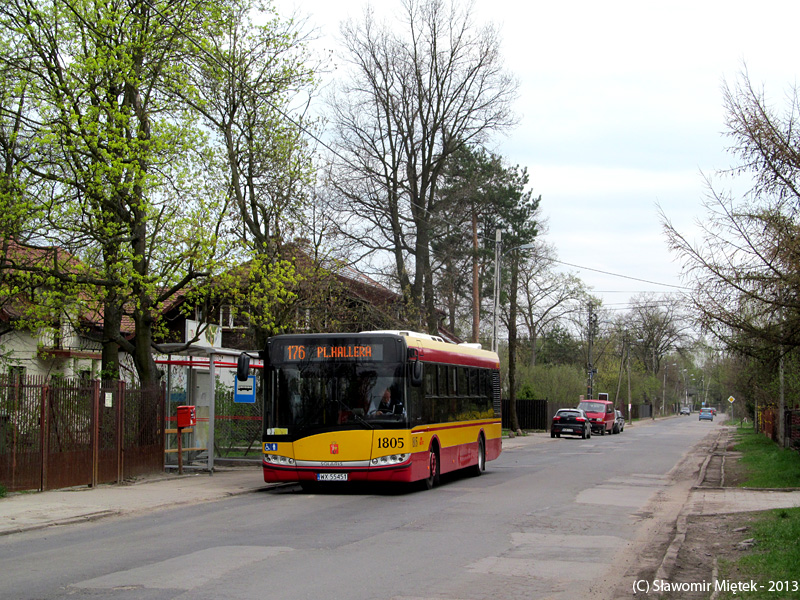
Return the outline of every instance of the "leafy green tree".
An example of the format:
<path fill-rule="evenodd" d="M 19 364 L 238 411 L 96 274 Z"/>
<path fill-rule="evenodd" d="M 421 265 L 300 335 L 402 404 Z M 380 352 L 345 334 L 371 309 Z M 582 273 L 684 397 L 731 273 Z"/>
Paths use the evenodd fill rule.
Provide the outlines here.
<path fill-rule="evenodd" d="M 83 284 L 99 290 L 87 303 L 103 314 L 103 369 L 106 376 L 117 376 L 119 347 L 131 355 L 141 382 L 148 385 L 160 378 L 151 351 L 162 304 L 176 292 L 211 272 L 217 250 L 217 226 L 221 218 L 216 198 L 203 195 L 197 182 L 203 180 L 205 138 L 185 106 L 171 93 L 183 78 L 183 63 L 195 51 L 185 32 L 200 30 L 217 6 L 211 2 L 134 0 L 123 4 L 105 1 L 12 0 L 0 6 L 0 37 L 10 36 L 21 50 L 0 57 L 3 70 L 18 70 L 20 82 L 7 106 L 25 106 L 20 115 L 28 146 L 14 173 L 16 187 L 25 197 L 43 204 L 41 221 L 20 234 L 61 245 L 82 260 L 76 273 L 50 267 L 48 276 L 64 285 Z M 19 204 L 19 193 L 2 194 L 3 208 Z M 122 335 L 122 321 L 127 315 L 134 323 L 133 337 Z"/>
<path fill-rule="evenodd" d="M 582 364 L 582 355 L 579 340 L 574 337 L 563 323 L 556 322 L 544 330 L 539 336 L 540 346 L 537 352 L 536 364 L 555 365 Z"/>
<path fill-rule="evenodd" d="M 529 180 L 526 168 L 515 167 L 507 168 L 506 193 L 498 199 L 495 227 L 506 232 L 503 239 L 504 247 L 509 249 L 502 253 L 507 257 L 500 265 L 507 268 L 509 284 L 500 286 L 501 294 L 500 306 L 505 308 L 507 299 L 508 311 L 502 310 L 508 333 L 508 381 L 511 428 L 520 431 L 516 408 L 516 393 L 517 389 L 516 370 L 517 346 L 519 276 L 522 252 L 527 251 L 520 247 L 531 245 L 538 234 L 538 211 L 542 196 L 534 197 L 530 190 L 526 190 Z M 501 281 L 507 281 L 501 270 Z"/>
<path fill-rule="evenodd" d="M 279 18 L 271 4 L 250 0 L 230 0 L 220 6 L 220 14 L 204 39 L 202 50 L 189 60 L 187 78 L 191 84 L 177 90 L 201 116 L 220 155 L 212 165 L 219 173 L 235 215 L 232 225 L 245 256 L 251 256 L 242 305 L 247 307 L 250 323 L 258 331 L 257 344 L 262 347 L 266 336 L 294 326 L 300 285 L 321 275 L 319 263 L 312 264 L 314 255 L 294 256 L 301 248 L 296 245 L 287 246 L 301 223 L 314 173 L 311 149 L 306 134 L 315 125 L 304 115 L 305 99 L 314 92 L 315 81 L 304 39 L 295 20 Z"/>
<path fill-rule="evenodd" d="M 450 329 L 458 334 L 460 322 L 466 320 L 462 315 L 471 315 L 471 340 L 479 343 L 483 290 L 490 275 L 495 251 L 481 240 L 494 239 L 494 231 L 483 230 L 496 210 L 502 196 L 507 193 L 508 172 L 502 162 L 502 158 L 481 148 L 465 145 L 455 152 L 445 166 L 439 190 L 441 206 L 440 216 L 434 224 L 435 231 L 432 247 L 437 293 L 448 313 Z"/>

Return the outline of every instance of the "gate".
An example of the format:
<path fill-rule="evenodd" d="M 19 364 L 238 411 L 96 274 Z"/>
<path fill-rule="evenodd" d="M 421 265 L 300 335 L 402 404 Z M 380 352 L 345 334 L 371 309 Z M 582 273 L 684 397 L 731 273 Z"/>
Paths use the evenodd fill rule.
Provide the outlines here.
<path fill-rule="evenodd" d="M 49 489 L 111 482 L 163 469 L 163 433 L 164 387 L 128 389 L 124 382 L 103 382 L 90 380 L 36 377 L 0 376 L 0 483 L 9 490 Z"/>

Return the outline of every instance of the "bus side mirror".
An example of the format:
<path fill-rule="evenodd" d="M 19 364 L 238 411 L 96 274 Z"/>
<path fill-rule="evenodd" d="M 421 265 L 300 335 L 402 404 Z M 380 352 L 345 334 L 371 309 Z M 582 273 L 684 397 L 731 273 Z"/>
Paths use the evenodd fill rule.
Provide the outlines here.
<path fill-rule="evenodd" d="M 238 358 L 237 363 L 237 379 L 240 381 L 247 381 L 249 376 L 250 356 L 245 353 L 241 353 Z"/>
<path fill-rule="evenodd" d="M 411 386 L 418 387 L 422 386 L 424 373 L 423 368 L 423 364 L 418 360 L 411 363 Z"/>

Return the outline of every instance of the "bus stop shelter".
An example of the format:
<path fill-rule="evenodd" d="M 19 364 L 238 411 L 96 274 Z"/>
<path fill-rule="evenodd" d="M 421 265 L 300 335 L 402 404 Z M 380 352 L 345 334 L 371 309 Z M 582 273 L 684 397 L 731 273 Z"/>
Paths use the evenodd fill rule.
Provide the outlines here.
<path fill-rule="evenodd" d="M 185 349 L 185 344 L 171 344 L 164 348 L 165 353 L 155 360 L 157 364 L 167 366 L 167 419 L 172 420 L 172 415 L 177 405 L 192 405 L 196 407 L 197 423 L 193 434 L 195 447 L 205 445 L 207 453 L 207 470 L 213 474 L 215 455 L 215 425 L 217 417 L 214 410 L 219 385 L 234 389 L 238 392 L 236 377 L 237 358 L 243 350 L 200 346 L 191 346 Z M 251 356 L 251 368 L 259 369 L 263 366 L 255 351 L 243 351 Z M 256 402 L 255 385 L 252 385 L 252 402 Z"/>

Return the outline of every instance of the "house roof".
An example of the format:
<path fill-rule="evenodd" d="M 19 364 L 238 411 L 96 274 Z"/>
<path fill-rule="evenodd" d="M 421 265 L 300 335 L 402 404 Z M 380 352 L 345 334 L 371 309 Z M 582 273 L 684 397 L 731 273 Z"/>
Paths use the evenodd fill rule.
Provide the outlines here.
<path fill-rule="evenodd" d="M 3 252 L 0 256 L 0 277 L 4 269 L 12 272 L 19 269 L 23 270 L 54 266 L 66 272 L 85 272 L 86 268 L 81 261 L 62 248 L 54 246 L 46 247 L 22 244 L 0 238 Z M 383 309 L 402 301 L 402 295 L 392 290 L 350 265 L 335 263 L 329 269 L 348 291 L 352 295 L 366 303 Z M 85 325 L 96 331 L 102 330 L 104 320 L 102 303 L 86 297 L 79 318 Z M 32 303 L 31 299 L 22 294 L 0 304 L 0 320 L 5 321 L 15 320 L 23 316 Z M 286 247 L 287 253 L 296 257 L 296 260 L 311 263 L 312 259 L 301 244 L 292 244 Z M 161 309 L 165 312 L 173 309 L 185 300 L 186 294 L 182 292 L 174 295 Z M 123 334 L 132 335 L 135 329 L 133 319 L 128 315 L 123 315 L 121 329 Z M 441 326 L 439 332 L 443 338 L 457 343 L 462 341 L 456 335 Z M 247 272 L 247 263 L 234 267 L 231 271 Z"/>
<path fill-rule="evenodd" d="M 0 277 L 5 273 L 14 273 L 32 272 L 37 269 L 56 269 L 67 274 L 85 275 L 88 269 L 79 259 L 63 248 L 56 246 L 39 246 L 28 244 L 21 244 L 13 240 L 1 239 L 0 244 Z M 0 304 L 0 320 L 6 322 L 24 318 L 36 301 L 33 296 L 35 290 L 27 290 L 31 293 L 27 296 L 23 291 Z M 103 326 L 103 312 L 101 303 L 83 294 L 80 299 L 79 314 L 73 316 L 92 330 L 101 330 Z M 123 334 L 130 334 L 134 332 L 133 320 L 127 316 L 123 316 L 121 330 Z M 33 287 L 41 287 L 43 283 L 37 282 Z"/>

